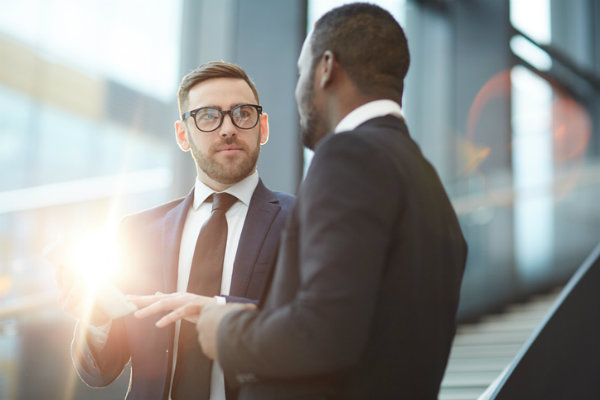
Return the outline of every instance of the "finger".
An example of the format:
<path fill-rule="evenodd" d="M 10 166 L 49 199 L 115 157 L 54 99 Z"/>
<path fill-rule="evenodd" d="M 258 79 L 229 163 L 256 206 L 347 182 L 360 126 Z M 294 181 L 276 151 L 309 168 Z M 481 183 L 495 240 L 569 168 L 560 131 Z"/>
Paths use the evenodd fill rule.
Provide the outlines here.
<path fill-rule="evenodd" d="M 168 314 L 160 319 L 164 319 L 160 326 L 165 326 L 162 324 L 167 324 L 172 323 L 178 320 L 185 319 L 195 324 L 202 309 L 202 304 L 187 304 Z"/>
<path fill-rule="evenodd" d="M 173 293 L 169 294 L 165 294 L 150 296 L 158 299 L 155 302 L 135 312 L 135 316 L 139 318 L 144 318 L 162 311 L 171 311 L 188 304 L 195 304 L 199 303 L 201 304 L 206 301 L 207 297 L 188 293 Z"/>
<path fill-rule="evenodd" d="M 134 312 L 134 316 L 137 318 L 145 318 L 155 314 L 158 312 L 162 311 L 162 309 L 158 303 L 154 303 L 150 305 L 142 308 L 141 308 Z"/>
<path fill-rule="evenodd" d="M 135 316 L 138 318 L 145 318 L 156 313 L 164 311 L 170 311 L 175 309 L 181 306 L 182 300 L 177 296 L 168 296 L 170 297 L 165 297 L 135 312 Z"/>
<path fill-rule="evenodd" d="M 207 304 L 216 302 L 215 298 L 187 293 L 182 293 L 170 298 L 170 309 L 174 310 L 173 312 L 162 318 L 165 320 L 161 322 L 161 327 L 180 319 L 185 319 L 190 322 L 195 324 L 197 322 L 198 316 L 204 306 Z"/>
<path fill-rule="evenodd" d="M 200 314 L 205 304 L 195 303 L 197 304 L 189 304 L 183 307 L 182 306 L 185 320 L 194 324 L 196 324 L 198 320 Z"/>
<path fill-rule="evenodd" d="M 181 309 L 177 309 L 173 311 L 164 316 L 155 323 L 155 326 L 159 328 L 165 327 L 181 319 L 182 319 L 183 312 Z"/>
<path fill-rule="evenodd" d="M 163 317 L 157 321 L 155 325 L 158 327 L 164 327 L 172 323 L 185 318 L 187 320 L 195 324 L 201 311 L 203 306 L 199 304 L 189 304 L 178 308 Z"/>
<path fill-rule="evenodd" d="M 256 310 L 257 308 L 256 304 L 250 303 L 243 303 L 243 306 L 240 308 L 247 310 Z"/>
<path fill-rule="evenodd" d="M 158 291 L 157 294 L 153 295 L 128 295 L 126 296 L 127 300 L 131 301 L 139 307 L 145 307 L 154 303 L 164 298 L 164 294 L 158 294 Z"/>

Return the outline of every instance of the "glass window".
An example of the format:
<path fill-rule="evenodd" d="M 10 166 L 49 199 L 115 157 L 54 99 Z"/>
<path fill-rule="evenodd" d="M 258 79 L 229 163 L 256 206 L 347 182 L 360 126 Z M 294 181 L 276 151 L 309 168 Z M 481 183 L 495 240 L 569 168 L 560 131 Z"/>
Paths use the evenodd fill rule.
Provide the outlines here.
<path fill-rule="evenodd" d="M 171 127 L 173 119 L 177 117 L 175 105 L 178 80 L 181 1 L 166 0 L 154 2 L 151 8 L 143 1 L 128 1 L 26 0 L 12 3 L 0 12 L 0 49 L 3 59 L 0 69 L 0 249 L 0 281 L 4 282 L 0 297 L 10 298 L 53 289 L 54 281 L 42 255 L 43 249 L 57 237 L 77 236 L 115 224 L 126 212 L 156 204 L 169 196 L 173 167 Z M 152 129 L 156 124 L 169 129 Z M 155 113 L 146 112 L 149 106 Z"/>
<path fill-rule="evenodd" d="M 72 251 L 80 240 L 103 231 L 112 235 L 122 215 L 161 203 L 171 197 L 174 164 L 172 122 L 177 117 L 176 100 L 179 66 L 181 0 L 132 1 L 100 0 L 24 0 L 4 3 L 0 16 L 0 236 L 0 398 L 61 398 L 88 399 L 93 397 L 83 383 L 77 380 L 68 357 L 68 346 L 74 322 L 56 306 L 55 272 L 48 253 L 57 242 Z M 126 390 L 126 377 L 116 383 L 121 397 Z M 24 310 L 18 315 L 4 314 L 12 307 Z M 119 397 L 104 391 L 103 397 Z M 41 384 L 24 385 L 27 380 Z M 67 253 L 59 261 L 66 261 Z M 88 254 L 90 260 L 98 257 Z"/>

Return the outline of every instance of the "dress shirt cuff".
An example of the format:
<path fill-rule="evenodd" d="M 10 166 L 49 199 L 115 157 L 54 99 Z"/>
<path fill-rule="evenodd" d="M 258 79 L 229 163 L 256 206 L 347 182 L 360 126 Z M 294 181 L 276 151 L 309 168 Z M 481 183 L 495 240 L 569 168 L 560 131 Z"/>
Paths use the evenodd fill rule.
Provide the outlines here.
<path fill-rule="evenodd" d="M 80 329 L 85 329 L 88 346 L 97 352 L 101 351 L 104 347 L 108 339 L 108 335 L 112 324 L 112 320 L 107 321 L 109 322 L 99 326 L 96 326 L 80 321 Z"/>

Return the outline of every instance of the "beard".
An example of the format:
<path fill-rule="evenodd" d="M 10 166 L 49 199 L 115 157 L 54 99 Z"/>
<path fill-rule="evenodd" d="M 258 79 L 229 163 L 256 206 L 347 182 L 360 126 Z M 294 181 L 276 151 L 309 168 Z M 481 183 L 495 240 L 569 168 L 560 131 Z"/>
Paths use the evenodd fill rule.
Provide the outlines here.
<path fill-rule="evenodd" d="M 237 140 L 237 137 L 228 137 L 215 144 L 211 145 L 207 152 L 203 153 L 191 140 L 190 142 L 191 152 L 198 168 L 203 171 L 206 175 L 215 181 L 229 185 L 234 184 L 242 180 L 248 176 L 255 170 L 260 151 L 260 135 L 258 135 L 256 148 L 251 151 L 246 144 Z M 238 157 L 230 159 L 228 158 L 223 161 L 218 161 L 214 156 L 219 148 L 225 145 L 234 145 L 243 151 Z"/>
<path fill-rule="evenodd" d="M 314 91 L 312 85 L 307 85 L 307 86 L 299 102 L 300 126 L 300 132 L 303 144 L 309 149 L 313 150 L 319 141 L 324 137 L 327 132 L 327 128 L 324 119 L 315 105 L 314 98 Z M 312 77 L 315 71 L 309 78 L 308 83 L 313 81 Z"/>

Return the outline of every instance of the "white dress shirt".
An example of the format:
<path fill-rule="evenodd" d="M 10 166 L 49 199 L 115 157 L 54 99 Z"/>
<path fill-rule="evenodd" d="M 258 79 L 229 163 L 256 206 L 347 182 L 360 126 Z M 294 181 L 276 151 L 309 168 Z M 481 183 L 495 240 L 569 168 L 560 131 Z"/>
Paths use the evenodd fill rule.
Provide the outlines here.
<path fill-rule="evenodd" d="M 224 258 L 221 287 L 221 295 L 228 295 L 230 290 L 233 270 L 233 266 L 241 234 L 252 196 L 259 180 L 258 173 L 255 172 L 249 176 L 224 191 L 234 196 L 238 199 L 226 213 L 228 232 Z M 177 292 L 186 292 L 188 282 L 197 239 L 202 226 L 208 221 L 212 210 L 212 204 L 204 201 L 216 192 L 197 179 L 195 184 L 193 205 L 188 211 L 182 235 L 179 256 L 177 287 Z M 216 360 L 213 364 L 211 377 L 210 400 L 225 400 L 225 388 L 223 371 Z M 173 353 L 172 378 L 175 371 L 180 326 L 180 322 L 176 322 L 175 337 Z"/>
<path fill-rule="evenodd" d="M 334 131 L 336 134 L 341 132 L 353 130 L 354 129 L 363 123 L 371 119 L 388 115 L 391 115 L 403 119 L 403 116 L 401 106 L 397 103 L 388 99 L 384 99 L 380 100 L 375 100 L 364 104 L 355 109 L 348 114 L 339 122 Z"/>

